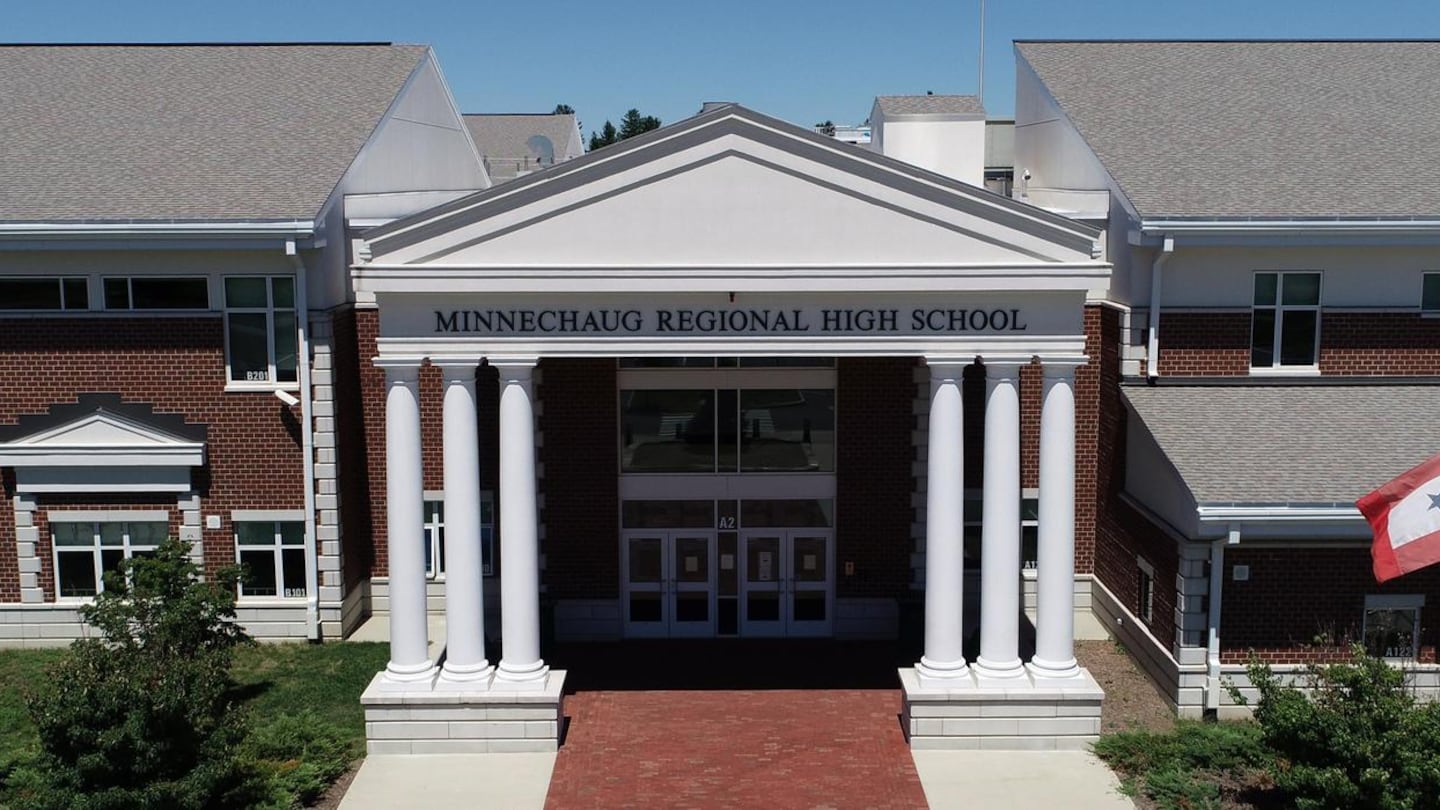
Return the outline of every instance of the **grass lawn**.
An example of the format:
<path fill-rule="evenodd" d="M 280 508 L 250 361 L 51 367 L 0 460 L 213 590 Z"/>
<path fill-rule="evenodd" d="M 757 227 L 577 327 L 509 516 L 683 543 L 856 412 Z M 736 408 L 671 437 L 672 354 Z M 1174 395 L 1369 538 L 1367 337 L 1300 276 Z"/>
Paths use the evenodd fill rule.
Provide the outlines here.
<path fill-rule="evenodd" d="M 334 727 L 343 734 L 351 761 L 364 755 L 364 715 L 358 699 L 368 682 L 386 665 L 389 647 L 383 643 L 342 643 L 322 644 L 260 644 L 237 650 L 234 672 L 244 704 L 249 708 L 251 728 L 260 729 L 279 719 L 305 714 Z M 14 764 L 31 758 L 38 750 L 38 740 L 25 703 L 27 693 L 46 677 L 46 667 L 67 653 L 63 650 L 6 650 L 0 650 L 0 807 L 4 807 L 5 777 Z"/>

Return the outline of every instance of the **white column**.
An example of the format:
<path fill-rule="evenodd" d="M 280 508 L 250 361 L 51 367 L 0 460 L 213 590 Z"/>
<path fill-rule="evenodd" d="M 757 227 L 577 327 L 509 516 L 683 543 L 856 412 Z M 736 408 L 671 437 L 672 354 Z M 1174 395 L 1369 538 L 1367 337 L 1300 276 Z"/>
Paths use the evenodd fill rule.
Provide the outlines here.
<path fill-rule="evenodd" d="M 1039 459 L 1039 510 L 1037 576 L 1038 582 L 1037 643 L 1030 670 L 1037 677 L 1066 678 L 1080 674 L 1074 654 L 1075 408 L 1073 389 L 1074 362 L 1044 362 L 1044 390 L 1041 420 Z"/>
<path fill-rule="evenodd" d="M 490 364 L 498 369 L 500 390 L 499 418 L 502 627 L 503 653 L 493 683 L 493 688 L 542 689 L 546 683 L 549 669 L 540 658 L 538 520 L 536 493 L 534 411 L 532 403 L 532 376 L 536 358 L 505 360 L 491 358 Z"/>
<path fill-rule="evenodd" d="M 486 658 L 484 646 L 483 587 L 481 540 L 481 500 L 478 419 L 475 390 L 475 373 L 479 360 L 432 360 L 442 369 L 444 384 L 443 411 L 443 447 L 447 653 L 440 675 L 443 683 L 463 684 L 469 688 L 487 685 L 493 670 Z"/>
<path fill-rule="evenodd" d="M 925 620 L 924 651 L 916 670 L 923 684 L 934 686 L 959 684 L 967 673 L 963 652 L 963 434 L 961 386 L 964 363 L 928 360 L 931 377 L 927 464 Z"/>
<path fill-rule="evenodd" d="M 1012 358 L 985 358 L 987 393 L 985 416 L 982 549 L 980 653 L 974 667 L 977 678 L 1020 678 L 1025 672 L 1018 653 L 1021 581 L 1020 576 L 1020 513 L 1021 499 L 1020 476 L 1020 417 L 1018 375 L 1020 363 Z"/>
<path fill-rule="evenodd" d="M 426 578 L 424 554 L 423 483 L 420 412 L 418 390 L 419 360 L 394 361 L 380 360 L 386 375 L 386 498 L 391 657 L 385 672 L 386 680 L 405 684 L 430 681 L 435 673 L 434 662 L 429 658 L 426 599 Z"/>

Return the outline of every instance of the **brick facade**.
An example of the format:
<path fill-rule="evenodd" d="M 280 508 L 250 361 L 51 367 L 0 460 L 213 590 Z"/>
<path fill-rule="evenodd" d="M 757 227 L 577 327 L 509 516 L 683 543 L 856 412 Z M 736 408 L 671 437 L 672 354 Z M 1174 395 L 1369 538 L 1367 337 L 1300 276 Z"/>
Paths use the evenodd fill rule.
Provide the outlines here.
<path fill-rule="evenodd" d="M 911 436 L 915 358 L 841 358 L 837 363 L 836 410 L 836 596 L 905 598 L 909 592 L 913 481 Z M 854 575 L 846 575 L 845 563 L 854 562 Z"/>
<path fill-rule="evenodd" d="M 1427 597 L 1422 613 L 1419 661 L 1435 663 L 1440 630 L 1440 567 L 1431 567 L 1379 585 L 1374 580 L 1368 548 L 1248 548 L 1244 544 L 1226 551 L 1221 637 L 1223 663 L 1244 663 L 1252 650 L 1274 663 L 1305 663 L 1347 658 L 1349 644 L 1362 639 L 1365 598 L 1367 594 L 1421 594 Z M 1235 565 L 1250 566 L 1248 581 L 1233 581 Z"/>
<path fill-rule="evenodd" d="M 544 553 L 545 567 L 542 579 L 549 599 L 588 598 L 619 598 L 619 581 L 618 401 L 616 385 L 617 365 L 615 359 L 551 359 L 541 361 L 540 406 L 539 428 L 543 437 L 537 460 L 544 466 L 540 490 L 543 495 Z"/>
<path fill-rule="evenodd" d="M 1322 374 L 1345 376 L 1419 376 L 1440 374 L 1440 319 L 1423 317 L 1418 313 L 1327 311 L 1321 311 L 1319 366 Z M 1251 313 L 1247 310 L 1226 312 L 1161 312 L 1159 370 L 1161 376 L 1249 376 Z"/>
<path fill-rule="evenodd" d="M 0 320 L 0 423 L 14 424 L 21 415 L 45 413 L 51 405 L 75 402 L 80 394 L 114 392 L 127 401 L 153 404 L 157 413 L 179 413 L 190 423 L 207 425 L 206 464 L 191 473 L 203 514 L 220 516 L 221 528 L 202 531 L 207 570 L 234 562 L 234 544 L 230 513 L 236 509 L 304 509 L 300 407 L 283 405 L 269 392 L 226 392 L 223 319 L 219 314 L 202 316 L 111 318 L 33 318 Z M 9 507 L 0 511 L 0 600 L 16 602 L 14 512 Z M 86 496 L 87 509 L 133 509 L 127 496 L 102 497 Z M 48 533 L 42 524 L 36 552 L 52 568 Z M 53 570 L 41 567 L 46 600 L 54 599 Z M 147 503 L 175 512 L 176 500 L 148 497 Z M 6 502 L 15 494 L 13 471 L 4 478 Z M 40 497 L 40 518 L 55 498 Z"/>

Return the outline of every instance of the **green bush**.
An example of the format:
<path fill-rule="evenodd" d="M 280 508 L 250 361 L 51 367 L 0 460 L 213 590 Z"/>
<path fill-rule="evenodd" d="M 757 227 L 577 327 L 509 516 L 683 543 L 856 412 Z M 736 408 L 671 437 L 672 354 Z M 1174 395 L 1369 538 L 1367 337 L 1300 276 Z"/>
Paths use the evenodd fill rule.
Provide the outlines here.
<path fill-rule="evenodd" d="M 1310 667 L 1300 681 L 1303 689 L 1283 684 L 1265 664 L 1253 660 L 1248 668 L 1249 678 L 1261 695 L 1254 711 L 1266 744 L 1279 755 L 1272 769 L 1275 783 L 1301 810 L 1340 808 L 1376 808 L 1380 810 L 1417 810 L 1440 807 L 1440 704 L 1419 705 L 1405 685 L 1405 673 L 1356 647 L 1351 662 Z M 1231 688 L 1231 694 L 1239 700 L 1238 690 Z"/>
<path fill-rule="evenodd" d="M 266 790 L 264 776 L 241 753 L 247 723 L 237 707 L 230 670 L 234 648 L 249 639 L 233 621 L 236 571 L 226 570 L 202 583 L 187 544 L 170 539 L 150 557 L 125 561 L 118 572 L 107 573 L 103 592 L 80 612 L 99 636 L 74 642 L 68 655 L 55 664 L 28 702 L 41 744 L 40 758 L 10 778 L 14 803 L 21 808 L 176 808 L 237 808 L 253 806 Z"/>
<path fill-rule="evenodd" d="M 1122 775 L 1127 792 L 1145 796 L 1161 807 L 1193 810 L 1221 807 L 1220 789 L 1211 777 L 1229 773 L 1241 779 L 1270 762 L 1271 755 L 1262 742 L 1259 726 L 1248 722 L 1207 723 L 1196 721 L 1180 721 L 1172 732 L 1161 733 L 1139 730 L 1101 736 L 1094 748 L 1096 754 Z"/>
<path fill-rule="evenodd" d="M 348 734 L 308 710 L 297 714 L 281 716 L 266 724 L 255 727 L 244 743 L 244 750 L 269 777 L 274 802 L 284 807 L 309 805 L 322 796 L 329 786 L 345 772 L 356 755 Z"/>

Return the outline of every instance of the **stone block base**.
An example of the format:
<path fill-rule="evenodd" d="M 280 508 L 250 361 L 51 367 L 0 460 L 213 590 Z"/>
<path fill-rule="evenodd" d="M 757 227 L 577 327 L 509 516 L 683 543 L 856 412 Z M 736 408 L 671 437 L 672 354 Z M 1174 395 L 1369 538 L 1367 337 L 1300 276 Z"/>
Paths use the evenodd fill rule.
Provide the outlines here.
<path fill-rule="evenodd" d="M 914 669 L 899 669 L 904 695 L 902 722 L 912 750 L 1087 750 L 1100 734 L 1103 690 L 1084 669 L 1076 678 L 1060 680 L 1036 679 L 1029 673 L 1010 684 L 978 683 L 969 672 L 953 686 L 938 687 L 922 684 Z"/>
<path fill-rule="evenodd" d="M 556 752 L 563 722 L 563 689 L 566 672 L 551 669 L 544 688 L 533 691 L 486 690 L 462 690 L 447 686 L 437 690 L 430 682 L 400 685 L 386 681 L 383 673 L 377 674 L 361 697 L 366 719 L 367 752 L 371 754 L 432 754 Z"/>

